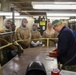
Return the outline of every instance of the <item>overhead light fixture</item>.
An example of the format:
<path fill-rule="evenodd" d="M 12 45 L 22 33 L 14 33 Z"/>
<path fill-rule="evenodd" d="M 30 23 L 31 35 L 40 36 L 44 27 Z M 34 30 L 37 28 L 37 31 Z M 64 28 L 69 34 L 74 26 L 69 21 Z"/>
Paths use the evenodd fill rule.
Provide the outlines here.
<path fill-rule="evenodd" d="M 73 22 L 74 21 L 75 23 L 76 19 L 70 19 L 69 22 Z"/>
<path fill-rule="evenodd" d="M 66 9 L 67 10 L 71 9 L 73 9 L 71 10 L 76 9 L 76 2 L 32 2 L 32 5 L 34 9 L 62 9 L 60 10 Z"/>
<path fill-rule="evenodd" d="M 76 4 L 76 2 L 52 2 L 55 4 L 62 4 L 65 5 L 63 4 L 72 5 Z"/>
<path fill-rule="evenodd" d="M 12 12 L 4 12 L 0 11 L 0 16 L 12 16 Z M 17 12 L 14 13 L 15 16 L 19 16 L 21 14 Z"/>
<path fill-rule="evenodd" d="M 26 18 L 26 16 L 15 16 L 15 19 L 21 19 Z M 11 16 L 6 16 L 6 18 L 11 19 L 13 17 Z"/>
<path fill-rule="evenodd" d="M 49 16 L 51 17 L 47 17 L 47 19 L 69 19 L 69 17 L 55 17 Z"/>
<path fill-rule="evenodd" d="M 63 16 L 61 17 L 66 16 L 76 16 L 76 13 L 48 13 L 47 11 L 47 14 L 46 12 L 47 16 Z"/>

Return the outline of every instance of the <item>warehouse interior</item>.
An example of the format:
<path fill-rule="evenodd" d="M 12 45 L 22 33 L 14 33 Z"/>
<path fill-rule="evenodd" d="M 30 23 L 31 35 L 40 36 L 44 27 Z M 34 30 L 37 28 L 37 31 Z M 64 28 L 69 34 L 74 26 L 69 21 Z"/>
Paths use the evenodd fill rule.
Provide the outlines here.
<path fill-rule="evenodd" d="M 39 69 L 44 72 L 46 73 L 42 75 L 55 75 L 53 74 L 52 73 L 54 68 L 55 69 L 59 72 L 57 75 L 60 75 L 59 73 L 61 73 L 61 75 L 70 75 L 75 75 L 76 72 L 69 71 L 65 70 L 61 69 L 58 68 L 62 66 L 62 64 L 58 63 L 57 57 L 50 57 L 50 53 L 58 47 L 57 42 L 58 44 L 58 34 L 60 33 L 56 33 L 56 34 L 55 38 L 51 37 L 42 37 L 46 29 L 47 31 L 48 24 L 51 24 L 52 26 L 52 22 L 55 20 L 59 20 L 60 21 L 67 27 L 73 31 L 74 37 L 76 40 L 76 0 L 0 0 L 0 75 L 31 75 L 30 73 L 26 74 L 29 70 L 28 67 L 34 63 L 39 64 L 46 68 L 43 70 Z M 27 28 L 32 32 L 33 25 L 36 24 L 37 28 L 37 29 L 40 33 L 40 38 L 31 39 L 27 38 L 26 40 L 24 39 L 16 39 L 18 38 L 14 35 L 17 35 L 16 30 L 21 26 L 23 18 L 24 19 L 27 21 Z M 12 31 L 10 32 L 3 32 L 3 28 L 5 23 L 4 21 L 5 19 L 9 19 L 12 23 L 11 22 Z M 34 47 L 31 46 L 31 43 L 32 41 L 36 41 L 40 42 L 38 46 Z M 30 43 L 30 45 L 27 47 L 23 47 L 21 44 L 21 42 L 26 42 L 29 41 Z M 5 40 L 5 37 L 9 37 L 7 38 L 10 39 L 10 35 L 12 35 L 12 42 L 8 42 L 8 40 Z M 54 46 L 50 46 L 50 41 L 52 40 L 55 44 Z M 28 35 L 31 32 L 24 32 L 27 33 L 25 34 L 21 33 L 23 37 L 25 35 L 26 38 L 26 34 Z M 39 74 L 37 75 L 41 75 L 38 72 L 34 74 L 33 75 Z M 11 57 L 11 52 L 14 56 Z M 32 36 L 31 34 L 28 36 Z M 50 34 L 50 33 L 51 32 L 47 33 Z M 15 50 L 12 49 L 16 48 L 15 49 Z M 45 46 L 44 44 L 45 41 Z M 27 42 L 26 45 L 28 44 Z M 37 62 L 32 62 L 35 61 Z"/>

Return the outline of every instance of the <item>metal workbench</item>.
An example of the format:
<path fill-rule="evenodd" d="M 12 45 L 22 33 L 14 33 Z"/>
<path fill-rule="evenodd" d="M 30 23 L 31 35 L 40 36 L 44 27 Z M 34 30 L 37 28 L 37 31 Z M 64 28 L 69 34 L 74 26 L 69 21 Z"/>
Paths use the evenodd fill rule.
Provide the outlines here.
<path fill-rule="evenodd" d="M 36 60 L 40 61 L 44 64 L 47 74 L 48 75 L 52 74 L 51 73 L 51 70 L 58 67 L 57 63 L 57 59 L 53 57 L 49 57 L 48 55 L 50 54 L 48 53 L 55 49 L 54 47 L 50 48 L 45 47 L 47 48 L 40 47 L 42 48 L 31 48 L 25 49 L 23 54 L 20 55 L 22 56 L 17 56 L 15 57 L 7 63 L 2 67 L 3 75 L 25 75 L 26 71 L 26 69 L 29 63 Z"/>

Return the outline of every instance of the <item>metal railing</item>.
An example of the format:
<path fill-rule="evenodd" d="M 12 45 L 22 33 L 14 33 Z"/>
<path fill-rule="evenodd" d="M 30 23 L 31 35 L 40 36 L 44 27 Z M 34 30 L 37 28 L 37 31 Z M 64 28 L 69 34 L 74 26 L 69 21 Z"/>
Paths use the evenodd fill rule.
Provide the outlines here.
<path fill-rule="evenodd" d="M 33 39 L 21 40 L 14 41 L 14 45 L 15 44 L 18 45 L 18 42 L 25 41 L 25 42 L 29 40 L 29 41 L 36 40 L 42 40 L 40 41 L 45 40 L 47 41 L 47 48 L 49 45 L 49 41 L 52 40 L 58 40 L 58 38 L 39 38 L 37 39 Z M 13 44 L 13 43 L 9 43 L 5 45 L 0 47 L 0 50 Z"/>
<path fill-rule="evenodd" d="M 46 40 L 47 42 L 47 48 L 49 45 L 49 41 L 52 40 L 58 40 L 58 38 L 39 38 L 37 39 L 31 39 L 34 40 Z"/>

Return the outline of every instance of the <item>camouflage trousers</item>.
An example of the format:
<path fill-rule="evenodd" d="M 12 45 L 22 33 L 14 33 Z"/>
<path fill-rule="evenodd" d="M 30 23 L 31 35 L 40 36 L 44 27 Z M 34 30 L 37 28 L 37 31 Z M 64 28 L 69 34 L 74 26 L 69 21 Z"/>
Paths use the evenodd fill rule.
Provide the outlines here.
<path fill-rule="evenodd" d="M 65 66 L 63 66 L 62 69 L 65 70 L 72 71 L 76 72 L 76 65 L 69 65 L 71 66 L 67 65 Z"/>
<path fill-rule="evenodd" d="M 18 42 L 21 46 L 23 49 L 28 48 L 30 45 L 30 41 L 25 41 L 27 42 L 23 41 L 19 41 L 21 42 Z"/>

